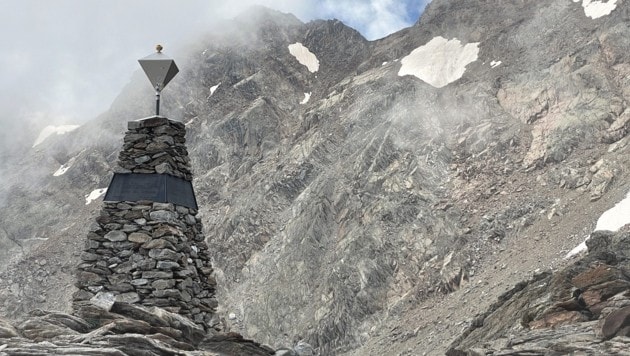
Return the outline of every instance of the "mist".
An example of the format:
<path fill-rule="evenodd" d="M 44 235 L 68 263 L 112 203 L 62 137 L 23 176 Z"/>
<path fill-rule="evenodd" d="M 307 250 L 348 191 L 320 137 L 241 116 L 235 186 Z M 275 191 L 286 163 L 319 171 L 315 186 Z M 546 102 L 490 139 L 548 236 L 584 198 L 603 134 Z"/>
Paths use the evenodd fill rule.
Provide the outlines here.
<path fill-rule="evenodd" d="M 122 0 L 99 1 L 61 0 L 54 1 L 28 0 L 14 1 L 0 0 L 0 29 L 3 34 L 3 47 L 0 53 L 0 139 L 0 173 L 8 158 L 30 147 L 41 130 L 48 125 L 81 124 L 107 110 L 116 96 L 139 68 L 137 60 L 153 52 L 155 44 L 162 43 L 166 54 L 177 60 L 177 54 L 198 38 L 211 30 L 213 24 L 221 20 L 230 19 L 254 4 L 266 6 L 280 11 L 292 13 L 305 22 L 315 19 L 339 19 L 360 32 L 368 39 L 380 38 L 414 23 L 428 1 L 420 0 L 397 1 L 391 0 L 245 0 L 235 3 L 216 0 L 193 0 L 182 2 L 159 0 L 139 0 L 131 2 Z"/>

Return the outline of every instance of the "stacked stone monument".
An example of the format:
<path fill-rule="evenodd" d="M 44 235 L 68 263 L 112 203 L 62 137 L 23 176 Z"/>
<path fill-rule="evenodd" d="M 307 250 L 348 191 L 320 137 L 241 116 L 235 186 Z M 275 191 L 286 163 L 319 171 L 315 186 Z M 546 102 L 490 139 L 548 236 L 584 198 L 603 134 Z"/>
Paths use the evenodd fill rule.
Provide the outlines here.
<path fill-rule="evenodd" d="M 215 297 L 215 283 L 200 220 L 197 216 L 197 208 L 191 183 L 192 177 L 188 155 L 185 145 L 185 125 L 157 115 L 143 120 L 129 122 L 123 148 L 119 155 L 119 167 L 110 186 L 111 191 L 117 177 L 123 179 L 122 194 L 107 194 L 100 214 L 90 228 L 82 257 L 82 263 L 78 266 L 77 281 L 78 292 L 73 297 L 74 310 L 78 311 L 85 303 L 106 295 L 118 302 L 134 303 L 146 306 L 156 306 L 185 316 L 206 328 L 216 326 L 215 312 L 217 305 Z M 126 200 L 124 196 L 160 196 L 159 192 L 166 193 L 163 198 Z M 179 185 L 178 189 L 164 182 L 162 178 L 174 179 Z M 176 195 L 181 193 L 189 197 L 183 200 Z M 182 185 L 191 187 L 188 192 L 181 189 Z"/>

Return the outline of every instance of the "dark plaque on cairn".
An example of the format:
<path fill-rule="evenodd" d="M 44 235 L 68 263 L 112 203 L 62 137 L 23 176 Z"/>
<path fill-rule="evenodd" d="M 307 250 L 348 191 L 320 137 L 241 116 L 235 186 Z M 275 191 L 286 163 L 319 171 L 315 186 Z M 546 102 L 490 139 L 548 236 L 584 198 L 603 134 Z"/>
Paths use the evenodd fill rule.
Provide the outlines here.
<path fill-rule="evenodd" d="M 195 194 L 191 182 L 181 178 L 166 174 L 116 173 L 113 177 L 103 201 L 140 201 L 145 200 L 154 202 L 171 203 L 193 209 L 198 210 Z"/>

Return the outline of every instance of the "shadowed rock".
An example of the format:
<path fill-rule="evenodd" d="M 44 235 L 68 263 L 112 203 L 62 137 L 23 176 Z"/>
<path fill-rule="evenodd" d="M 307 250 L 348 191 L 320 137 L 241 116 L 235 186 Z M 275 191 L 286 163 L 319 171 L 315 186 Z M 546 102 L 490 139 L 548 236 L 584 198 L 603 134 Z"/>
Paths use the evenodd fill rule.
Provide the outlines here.
<path fill-rule="evenodd" d="M 54 313 L 37 310 L 24 320 L 15 322 L 0 319 L 0 355 L 48 355 L 52 354 L 117 356 L 138 355 L 195 355 L 199 356 L 240 355 L 273 355 L 274 351 L 253 341 L 244 339 L 241 335 L 234 333 L 205 332 L 203 327 L 197 325 L 185 317 L 156 307 L 149 308 L 144 306 L 115 302 L 109 311 L 94 303 L 86 302 L 80 304 L 83 316 L 79 317 L 62 313 Z"/>

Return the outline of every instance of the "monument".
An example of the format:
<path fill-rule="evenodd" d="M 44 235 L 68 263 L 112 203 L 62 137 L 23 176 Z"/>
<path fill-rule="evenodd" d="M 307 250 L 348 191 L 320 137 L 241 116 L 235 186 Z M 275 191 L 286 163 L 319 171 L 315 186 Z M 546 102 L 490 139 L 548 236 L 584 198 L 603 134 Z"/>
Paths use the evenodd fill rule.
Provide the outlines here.
<path fill-rule="evenodd" d="M 73 297 L 73 307 L 78 314 L 90 303 L 107 300 L 158 307 L 183 315 L 207 329 L 219 325 L 216 316 L 215 282 L 206 244 L 192 183 L 192 172 L 185 142 L 185 125 L 159 115 L 160 93 L 179 71 L 175 62 L 162 53 L 162 46 L 157 45 L 157 52 L 139 60 L 156 92 L 156 115 L 135 121 L 130 121 L 119 156 L 118 166 L 107 191 L 100 214 L 90 228 L 77 273 L 77 286 L 79 290 Z"/>

